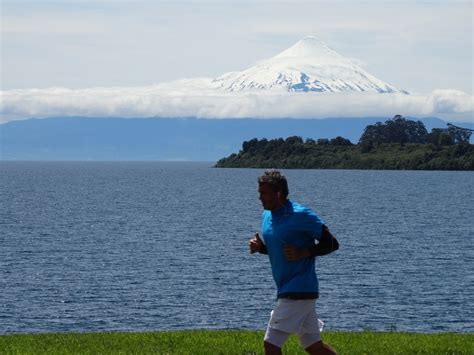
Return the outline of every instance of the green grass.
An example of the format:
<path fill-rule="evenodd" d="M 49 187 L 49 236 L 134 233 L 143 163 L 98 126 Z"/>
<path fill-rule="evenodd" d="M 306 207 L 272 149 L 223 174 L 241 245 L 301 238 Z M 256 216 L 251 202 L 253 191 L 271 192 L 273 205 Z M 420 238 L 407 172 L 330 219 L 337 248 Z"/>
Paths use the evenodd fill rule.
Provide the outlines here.
<path fill-rule="evenodd" d="M 259 354 L 263 353 L 262 345 L 263 331 L 233 331 L 199 330 L 193 331 L 122 333 L 73 333 L 5 335 L 0 336 L 0 354 Z M 445 333 L 433 334 L 422 334 L 391 332 L 366 332 L 323 332 L 323 338 L 337 350 L 339 354 L 446 354 L 474 354 L 474 334 Z M 292 336 L 284 347 L 284 354 L 305 354 L 297 338 Z"/>

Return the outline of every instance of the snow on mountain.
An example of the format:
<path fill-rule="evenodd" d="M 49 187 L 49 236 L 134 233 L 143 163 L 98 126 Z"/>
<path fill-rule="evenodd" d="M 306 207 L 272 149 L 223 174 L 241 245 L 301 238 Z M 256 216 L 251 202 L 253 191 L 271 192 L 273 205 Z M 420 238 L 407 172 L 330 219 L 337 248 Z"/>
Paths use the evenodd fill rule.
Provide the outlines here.
<path fill-rule="evenodd" d="M 286 50 L 275 56 L 241 72 L 232 72 L 226 73 L 213 80 L 214 87 L 230 91 L 259 90 L 282 90 L 296 92 L 367 92 L 390 93 L 409 93 L 393 86 L 373 76 L 357 65 L 349 59 L 342 56 L 316 37 L 309 36 L 304 38 Z"/>

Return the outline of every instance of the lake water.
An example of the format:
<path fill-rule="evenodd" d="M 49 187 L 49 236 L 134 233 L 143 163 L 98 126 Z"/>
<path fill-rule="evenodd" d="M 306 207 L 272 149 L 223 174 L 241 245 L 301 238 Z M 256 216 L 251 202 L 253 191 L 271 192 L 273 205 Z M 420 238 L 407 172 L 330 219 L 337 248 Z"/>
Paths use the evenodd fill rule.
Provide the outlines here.
<path fill-rule="evenodd" d="M 256 181 L 262 169 L 213 169 L 211 163 L 105 162 L 1 162 L 0 168 L 0 332 L 128 331 L 203 328 L 224 329 L 265 329 L 276 294 L 266 255 L 249 255 L 247 241 L 260 226 L 261 207 L 258 198 Z M 299 170 L 284 170 L 289 180 L 291 198 L 316 210 L 324 219 L 341 244 L 340 250 L 317 260 L 316 267 L 320 282 L 320 298 L 317 302 L 319 316 L 330 330 L 397 330 L 421 332 L 453 331 L 474 332 L 474 306 L 473 250 L 474 220 L 474 172 Z"/>

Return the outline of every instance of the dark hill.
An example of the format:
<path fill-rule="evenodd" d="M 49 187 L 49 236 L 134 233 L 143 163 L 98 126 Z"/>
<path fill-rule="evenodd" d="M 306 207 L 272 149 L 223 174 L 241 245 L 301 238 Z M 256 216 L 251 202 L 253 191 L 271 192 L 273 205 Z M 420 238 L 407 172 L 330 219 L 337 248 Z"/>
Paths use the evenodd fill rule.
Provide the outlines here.
<path fill-rule="evenodd" d="M 309 137 L 314 139 L 339 136 L 345 137 L 356 143 L 364 128 L 369 124 L 385 120 L 384 118 L 290 119 L 201 119 L 188 118 L 178 119 L 154 118 L 143 119 L 105 118 L 77 118 L 50 118 L 8 122 L 0 125 L 0 159 L 5 160 L 188 160 L 215 161 L 240 149 L 242 142 L 254 138 L 272 138 L 294 136 Z M 436 118 L 422 119 L 428 129 L 446 126 L 446 122 Z"/>

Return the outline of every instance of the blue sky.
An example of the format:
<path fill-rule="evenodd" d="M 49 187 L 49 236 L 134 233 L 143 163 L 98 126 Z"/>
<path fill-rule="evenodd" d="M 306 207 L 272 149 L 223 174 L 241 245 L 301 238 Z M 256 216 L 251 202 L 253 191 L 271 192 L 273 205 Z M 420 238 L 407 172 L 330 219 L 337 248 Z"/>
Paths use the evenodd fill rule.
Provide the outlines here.
<path fill-rule="evenodd" d="M 1 90 L 61 87 L 72 89 L 83 89 L 97 87 L 142 87 L 185 78 L 204 77 L 216 77 L 226 72 L 243 70 L 261 60 L 274 56 L 308 34 L 317 36 L 342 55 L 352 58 L 371 74 L 399 88 L 424 95 L 440 89 L 456 90 L 473 96 L 473 1 L 374 1 L 337 1 L 123 1 L 89 0 L 37 1 L 1 0 Z"/>

